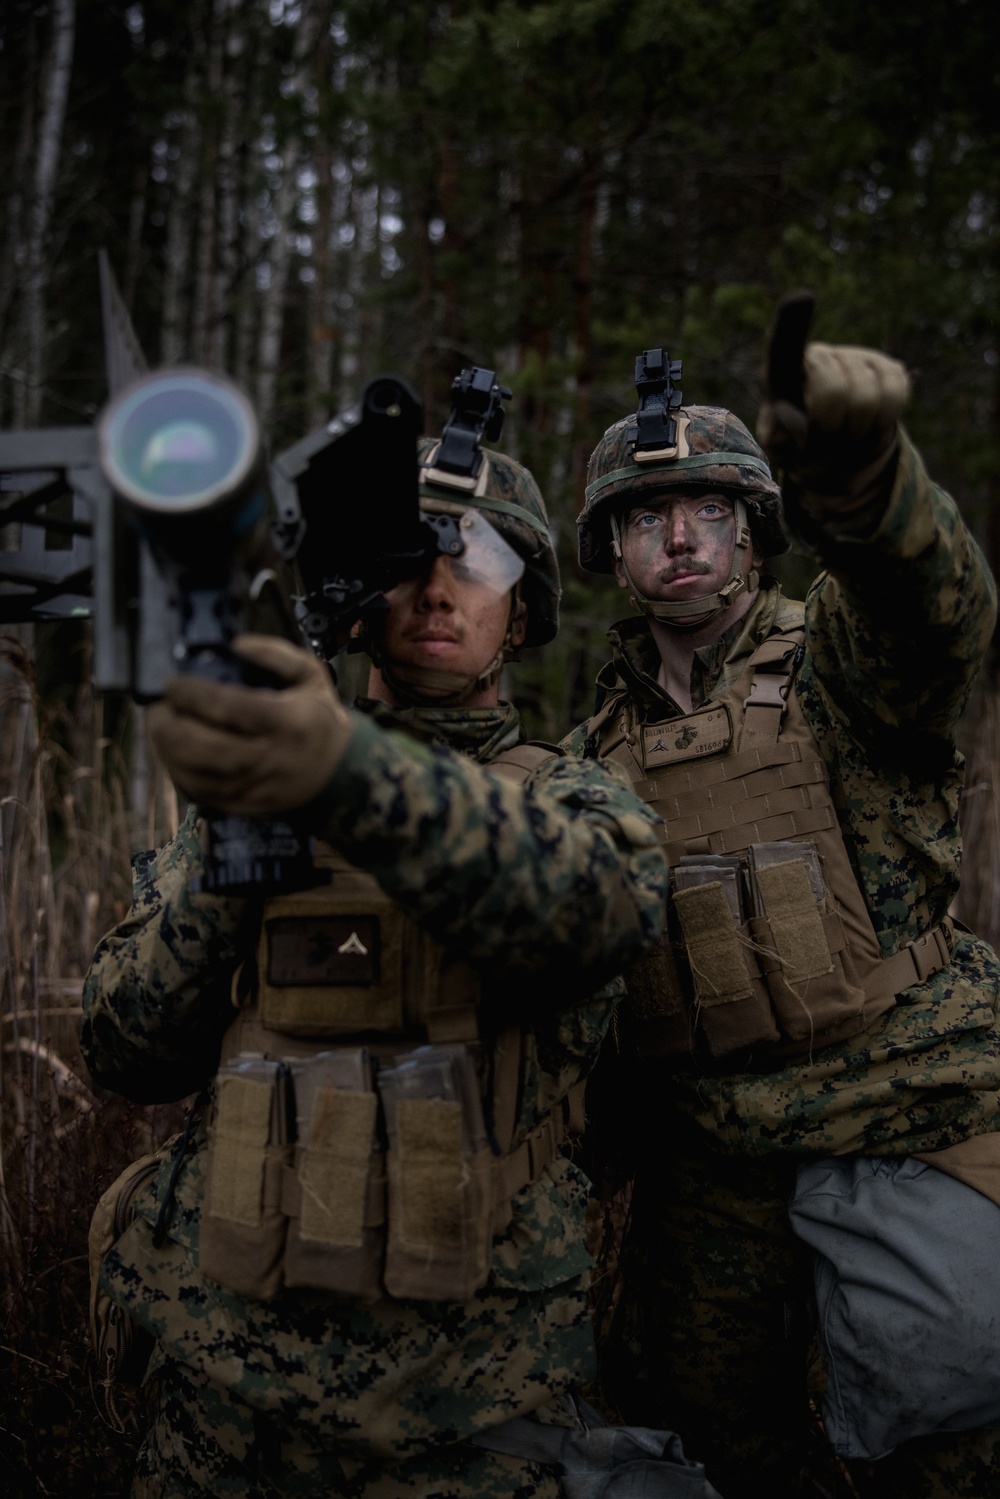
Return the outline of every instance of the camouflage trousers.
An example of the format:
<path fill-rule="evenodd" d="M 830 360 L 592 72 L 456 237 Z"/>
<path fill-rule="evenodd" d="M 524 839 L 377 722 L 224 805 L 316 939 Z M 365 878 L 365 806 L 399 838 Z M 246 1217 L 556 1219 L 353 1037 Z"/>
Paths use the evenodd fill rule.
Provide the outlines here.
<path fill-rule="evenodd" d="M 634 1184 L 632 1210 L 622 1259 L 620 1300 L 600 1357 L 605 1397 L 619 1420 L 677 1430 L 690 1457 L 705 1464 L 708 1477 L 725 1499 L 788 1499 L 805 1493 L 850 1493 L 844 1466 L 839 1469 L 820 1432 L 810 1401 L 822 1379 L 814 1344 L 811 1251 L 791 1233 L 786 1208 L 795 1180 L 795 1159 L 783 1156 L 752 1159 L 720 1155 L 704 1131 L 672 1119 L 661 1158 L 644 1162 Z M 909 1441 L 878 1463 L 848 1466 L 853 1490 L 865 1499 L 977 1499 L 1000 1493 L 1000 1427 Z"/>
<path fill-rule="evenodd" d="M 337 1499 L 502 1499 L 559 1499 L 559 1482 L 554 1468 L 457 1443 L 386 1467 L 365 1466 L 315 1446 L 293 1422 L 255 1409 L 239 1397 L 186 1366 L 166 1360 L 157 1370 L 154 1420 L 139 1453 L 132 1490 L 133 1499 Z M 553 1424 L 565 1424 L 555 1412 Z"/>

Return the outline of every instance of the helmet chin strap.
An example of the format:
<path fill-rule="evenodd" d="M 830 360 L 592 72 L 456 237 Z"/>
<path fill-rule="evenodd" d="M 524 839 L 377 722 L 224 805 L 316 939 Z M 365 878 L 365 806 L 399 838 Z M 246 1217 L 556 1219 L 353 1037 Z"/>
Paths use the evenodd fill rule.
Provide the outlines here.
<path fill-rule="evenodd" d="M 401 707 L 433 706 L 438 707 L 458 707 L 493 685 L 499 678 L 505 663 L 519 655 L 512 637 L 515 625 L 526 616 L 527 608 L 520 597 L 520 582 L 512 590 L 511 610 L 504 639 L 497 653 L 482 671 L 476 674 L 466 674 L 393 662 L 384 657 L 378 644 L 371 641 L 371 657 Z"/>
<path fill-rule="evenodd" d="M 652 600 L 643 595 L 630 575 L 622 553 L 619 518 L 612 514 L 611 523 L 613 552 L 621 564 L 624 577 L 631 590 L 631 601 L 637 610 L 651 619 L 680 630 L 694 630 L 712 622 L 721 615 L 744 593 L 755 591 L 759 583 L 759 572 L 753 567 L 746 576 L 743 572 L 743 553 L 753 548 L 745 503 L 738 496 L 734 501 L 735 534 L 729 581 L 719 591 L 700 597 L 676 601 Z"/>

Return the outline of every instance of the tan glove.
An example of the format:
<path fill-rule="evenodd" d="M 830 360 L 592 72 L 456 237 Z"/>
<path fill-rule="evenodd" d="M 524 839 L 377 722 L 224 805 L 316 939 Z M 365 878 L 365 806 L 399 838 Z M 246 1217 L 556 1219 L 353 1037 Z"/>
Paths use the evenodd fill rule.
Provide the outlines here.
<path fill-rule="evenodd" d="M 803 410 L 786 400 L 766 399 L 758 413 L 757 435 L 773 467 L 785 474 L 802 493 L 798 497 L 808 513 L 862 514 L 880 497 L 898 451 L 899 421 L 910 396 L 910 381 L 903 364 L 877 351 L 860 347 L 813 342 L 806 345 L 803 358 Z"/>
<path fill-rule="evenodd" d="M 164 697 L 148 709 L 147 721 L 155 750 L 175 783 L 199 805 L 224 813 L 260 817 L 276 815 L 305 805 L 325 788 L 345 753 L 352 729 L 351 715 L 339 699 L 326 666 L 309 652 L 276 637 L 247 634 L 234 640 L 234 647 L 243 658 L 281 677 L 288 684 L 281 689 L 220 684 L 196 675 L 176 675 L 169 680 Z"/>

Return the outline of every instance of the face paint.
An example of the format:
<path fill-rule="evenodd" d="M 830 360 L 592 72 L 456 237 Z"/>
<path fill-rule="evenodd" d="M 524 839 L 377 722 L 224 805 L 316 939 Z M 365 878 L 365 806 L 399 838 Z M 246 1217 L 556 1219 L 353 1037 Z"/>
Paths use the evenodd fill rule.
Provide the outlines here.
<path fill-rule="evenodd" d="M 735 520 L 732 502 L 724 495 L 692 494 L 672 497 L 632 509 L 623 522 L 621 536 L 622 555 L 634 584 L 647 598 L 666 601 L 694 599 L 714 593 L 728 583 L 733 563 Z M 627 586 L 620 574 L 621 586 Z"/>

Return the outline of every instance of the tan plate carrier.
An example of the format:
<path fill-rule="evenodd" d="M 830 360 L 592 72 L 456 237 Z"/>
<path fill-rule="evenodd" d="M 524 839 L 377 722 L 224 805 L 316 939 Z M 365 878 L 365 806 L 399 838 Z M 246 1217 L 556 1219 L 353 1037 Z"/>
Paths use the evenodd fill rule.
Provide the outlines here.
<path fill-rule="evenodd" d="M 331 882 L 266 901 L 255 964 L 247 964 L 233 985 L 241 1009 L 226 1035 L 209 1130 L 209 1163 L 200 1242 L 201 1271 L 225 1287 L 256 1299 L 270 1300 L 285 1286 L 310 1287 L 348 1296 L 467 1300 L 490 1274 L 492 1238 L 510 1223 L 513 1199 L 553 1161 L 567 1137 L 582 1128 L 582 1088 L 558 1104 L 526 1138 L 514 1144 L 522 1066 L 522 1033 L 510 1028 L 484 1048 L 478 1030 L 479 977 L 470 966 L 454 959 L 383 893 L 376 880 L 327 847 L 315 859 Z M 269 1084 L 226 1065 L 244 1054 L 283 1063 L 363 1045 L 372 1062 L 373 1084 L 360 1090 L 324 1085 L 303 1140 L 287 1141 L 275 1127 L 275 1101 Z M 378 1091 L 379 1062 L 394 1063 L 427 1043 L 457 1045 L 475 1069 L 488 1144 L 471 1148 L 460 1101 L 418 1096 L 399 1104 L 394 1143 L 388 1149 L 383 1100 Z M 520 783 L 555 753 L 550 747 L 520 745 L 489 762 L 488 770 Z"/>
<path fill-rule="evenodd" d="M 764 912 L 737 924 L 719 882 L 672 891 L 668 940 L 637 963 L 626 976 L 638 1046 L 647 1055 L 709 1054 L 716 1062 L 739 1053 L 799 1055 L 860 1032 L 895 1003 L 896 995 L 948 965 L 955 936 L 948 919 L 885 960 L 853 872 L 830 793 L 828 772 L 792 685 L 805 634 L 798 628 L 769 636 L 755 651 L 733 686 L 690 715 L 652 724 L 637 724 L 624 691 L 609 699 L 588 726 L 601 754 L 623 765 L 636 791 L 663 819 L 661 834 L 671 866 L 683 855 L 746 855 L 751 845 L 789 841 L 811 845 L 819 855 L 826 898 L 814 896 L 805 859 L 777 864 L 754 874 Z"/>

